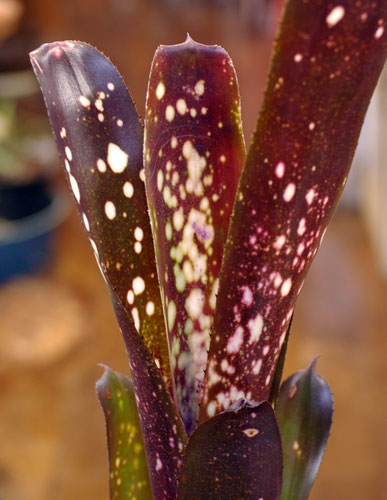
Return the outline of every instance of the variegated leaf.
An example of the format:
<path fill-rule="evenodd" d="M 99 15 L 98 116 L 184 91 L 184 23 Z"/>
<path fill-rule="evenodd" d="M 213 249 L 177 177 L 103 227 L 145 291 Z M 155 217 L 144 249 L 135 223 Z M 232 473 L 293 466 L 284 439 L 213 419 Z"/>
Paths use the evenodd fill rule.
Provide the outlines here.
<path fill-rule="evenodd" d="M 132 382 L 129 378 L 106 367 L 105 372 L 95 385 L 98 398 L 104 412 L 106 424 L 109 458 L 110 500 L 153 500 L 145 452 Z"/>
<path fill-rule="evenodd" d="M 200 390 L 206 364 L 210 330 L 215 305 L 220 265 L 239 177 L 245 156 L 241 125 L 239 92 L 235 71 L 228 55 L 221 47 L 198 44 L 188 37 L 186 42 L 180 45 L 159 47 L 153 61 L 147 97 L 145 131 L 145 156 L 146 186 L 155 242 L 156 255 L 170 346 L 178 406 L 188 432 L 192 432 L 196 423 Z"/>
<path fill-rule="evenodd" d="M 132 100 L 120 75 L 110 61 L 94 48 L 84 43 L 67 41 L 45 44 L 31 54 L 32 64 L 42 89 L 58 149 L 65 166 L 66 175 L 73 192 L 79 214 L 101 269 L 110 286 L 115 289 L 160 367 L 166 379 L 171 385 L 168 351 L 155 262 L 152 237 L 146 202 L 142 156 L 143 146 L 143 135 L 140 121 Z"/>
<path fill-rule="evenodd" d="M 346 180 L 365 113 L 387 54 L 386 20 L 387 0 L 345 0 L 338 3 L 329 1 L 309 2 L 302 0 L 289 0 L 275 48 L 270 75 L 261 113 L 242 175 L 223 261 L 201 412 L 201 421 L 216 414 L 240 397 L 261 401 L 269 398 L 277 361 L 295 303 L 310 264 L 318 249 L 326 227 L 333 214 Z"/>

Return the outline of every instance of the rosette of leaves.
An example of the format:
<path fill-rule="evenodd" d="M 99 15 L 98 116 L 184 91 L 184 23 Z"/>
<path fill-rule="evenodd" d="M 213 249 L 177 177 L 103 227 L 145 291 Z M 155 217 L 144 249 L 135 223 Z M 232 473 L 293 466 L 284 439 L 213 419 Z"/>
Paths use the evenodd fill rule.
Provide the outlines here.
<path fill-rule="evenodd" d="M 307 498 L 325 448 L 332 417 L 332 399 L 328 384 L 311 369 L 296 374 L 278 391 L 291 318 L 298 294 L 343 190 L 366 109 L 386 57 L 386 1 L 288 1 L 275 47 L 263 105 L 249 150 L 245 153 L 237 79 L 231 59 L 221 47 L 200 45 L 189 38 L 180 45 L 159 47 L 154 57 L 148 87 L 144 129 L 121 76 L 107 58 L 86 43 L 69 41 L 46 44 L 30 55 L 43 92 L 60 155 L 83 224 L 108 287 L 128 353 L 132 380 L 108 370 L 96 386 L 106 419 L 110 465 L 111 499 L 148 498 L 159 500 L 222 499 L 265 500 Z"/>

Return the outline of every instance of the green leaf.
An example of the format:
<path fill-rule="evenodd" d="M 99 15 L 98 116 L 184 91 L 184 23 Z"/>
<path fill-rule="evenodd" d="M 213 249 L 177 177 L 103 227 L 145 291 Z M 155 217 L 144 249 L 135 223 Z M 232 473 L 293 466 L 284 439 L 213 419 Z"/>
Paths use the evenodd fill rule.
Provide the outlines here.
<path fill-rule="evenodd" d="M 259 500 L 279 500 L 281 490 L 282 460 L 280 435 L 274 413 L 270 403 L 264 402 L 259 404 L 241 400 L 227 411 L 220 414 L 198 427 L 192 435 L 186 449 L 180 475 L 177 500 Z"/>
<path fill-rule="evenodd" d="M 153 61 L 147 96 L 145 132 L 145 158 L 146 186 L 155 244 L 157 262 L 171 352 L 171 359 L 179 409 L 188 433 L 192 432 L 196 424 L 200 391 L 206 365 L 210 331 L 216 300 L 220 265 L 239 178 L 245 156 L 245 150 L 241 127 L 240 100 L 236 75 L 228 54 L 221 47 L 198 44 L 188 37 L 184 44 L 159 47 Z"/>
<path fill-rule="evenodd" d="M 135 328 L 132 322 L 128 321 L 128 314 L 115 293 L 111 295 L 112 300 L 118 322 L 122 331 L 128 354 L 142 432 L 149 470 L 154 500 L 167 500 L 176 498 L 178 474 L 181 463 L 182 452 L 187 440 L 184 428 L 162 378 L 160 372 L 155 363 L 141 336 Z"/>
<path fill-rule="evenodd" d="M 316 358 L 308 369 L 300 371 L 289 377 L 281 386 L 276 411 L 279 426 L 281 434 L 284 460 L 283 481 L 281 500 L 307 500 L 319 468 L 326 447 L 332 421 L 333 409 L 333 400 L 329 386 L 325 379 L 320 376 L 315 372 Z"/>
<path fill-rule="evenodd" d="M 110 500 L 153 500 L 145 452 L 132 382 L 129 378 L 104 366 L 105 372 L 96 384 L 97 395 L 105 415 L 109 456 L 110 486 Z"/>
<path fill-rule="evenodd" d="M 205 380 L 200 422 L 212 416 L 240 397 L 259 401 L 269 399 L 277 362 L 296 300 L 310 265 L 319 247 L 326 228 L 334 212 L 345 183 L 367 107 L 385 60 L 387 51 L 386 20 L 387 0 L 345 0 L 336 5 L 327 1 L 288 0 L 276 46 L 262 109 L 241 178 L 220 274 L 220 283 L 209 354 L 209 369 Z"/>
<path fill-rule="evenodd" d="M 58 149 L 64 164 L 67 178 L 71 187 L 79 214 L 101 269 L 108 283 L 118 294 L 130 317 L 143 337 L 148 348 L 160 366 L 169 387 L 171 383 L 168 349 L 157 276 L 150 223 L 147 211 L 142 161 L 143 139 L 142 127 L 132 100 L 120 75 L 110 61 L 94 48 L 84 43 L 67 41 L 45 44 L 31 54 L 31 62 L 42 89 Z"/>

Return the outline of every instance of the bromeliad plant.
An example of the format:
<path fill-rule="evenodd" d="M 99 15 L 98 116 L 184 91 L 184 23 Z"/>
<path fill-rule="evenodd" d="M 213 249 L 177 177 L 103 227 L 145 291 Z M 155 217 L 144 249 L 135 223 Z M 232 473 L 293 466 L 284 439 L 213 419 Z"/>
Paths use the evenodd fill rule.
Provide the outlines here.
<path fill-rule="evenodd" d="M 247 156 L 242 132 L 237 78 L 230 58 L 221 47 L 200 45 L 188 37 L 184 44 L 159 47 L 154 58 L 148 86 L 144 135 L 137 111 L 118 72 L 102 54 L 83 42 L 60 42 L 44 45 L 30 56 L 41 85 L 58 146 L 81 218 L 107 284 L 129 356 L 132 380 L 107 368 L 96 389 L 106 417 L 110 466 L 111 499 L 197 500 L 204 499 L 282 500 L 307 499 L 325 448 L 332 419 L 332 396 L 327 382 L 315 373 L 315 365 L 290 377 L 279 388 L 293 308 L 306 274 L 343 190 L 366 109 L 386 57 L 386 0 L 332 1 L 289 0 L 281 24 L 262 108 Z"/>

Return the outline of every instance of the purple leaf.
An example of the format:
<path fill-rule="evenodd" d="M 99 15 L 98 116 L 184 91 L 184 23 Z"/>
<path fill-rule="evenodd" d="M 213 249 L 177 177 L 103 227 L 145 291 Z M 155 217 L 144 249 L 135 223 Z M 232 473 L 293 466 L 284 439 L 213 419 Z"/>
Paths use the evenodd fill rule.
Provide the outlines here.
<path fill-rule="evenodd" d="M 186 449 L 180 475 L 177 500 L 260 500 L 278 500 L 281 492 L 282 460 L 281 441 L 277 424 L 271 404 L 264 402 L 259 404 L 241 400 L 233 407 L 202 424 L 192 435 Z"/>
<path fill-rule="evenodd" d="M 144 500 L 153 500 L 145 452 L 132 382 L 129 378 L 106 367 L 105 372 L 96 385 L 97 395 L 105 415 L 109 456 L 110 500 L 135 500 L 140 498 Z"/>
<path fill-rule="evenodd" d="M 137 111 L 121 77 L 110 61 L 94 48 L 82 42 L 57 42 L 44 45 L 30 55 L 32 64 L 41 86 L 59 151 L 65 166 L 66 175 L 73 192 L 80 217 L 107 282 L 116 290 L 132 321 L 143 336 L 147 346 L 159 364 L 166 379 L 171 386 L 167 341 L 160 298 L 150 225 L 147 209 L 142 164 L 143 134 Z"/>
<path fill-rule="evenodd" d="M 307 500 L 321 462 L 326 447 L 332 421 L 333 409 L 333 400 L 329 386 L 325 379 L 320 376 L 315 372 L 316 358 L 308 369 L 300 371 L 289 377 L 281 386 L 276 411 L 282 440 L 284 464 L 282 493 L 281 500 Z"/>
<path fill-rule="evenodd" d="M 174 373 L 178 407 L 188 432 L 192 432 L 196 424 L 200 390 L 206 364 L 209 339 L 218 286 L 218 275 L 239 177 L 245 156 L 245 151 L 241 127 L 240 101 L 235 70 L 228 55 L 221 47 L 198 44 L 188 37 L 184 44 L 159 47 L 154 58 L 148 88 L 145 130 L 145 162 L 147 194 L 155 241 L 156 255 L 171 352 L 171 362 Z"/>
<path fill-rule="evenodd" d="M 270 75 L 261 113 L 242 175 L 224 256 L 209 356 L 200 421 L 210 417 L 241 397 L 258 401 L 269 398 L 277 361 L 295 303 L 310 264 L 318 249 L 325 230 L 332 216 L 345 183 L 367 107 L 385 60 L 387 49 L 385 26 L 386 22 L 387 1 L 345 0 L 336 5 L 331 2 L 306 2 L 302 0 L 289 0 L 274 53 Z"/>
<path fill-rule="evenodd" d="M 143 437 L 147 458 L 154 500 L 170 500 L 176 498 L 176 493 L 178 473 L 181 463 L 182 451 L 186 443 L 187 437 L 183 426 L 161 376 L 160 372 L 142 338 L 137 331 L 132 322 L 128 321 L 128 313 L 125 309 L 116 295 L 111 296 L 119 325 L 122 332 L 128 353 Z"/>

